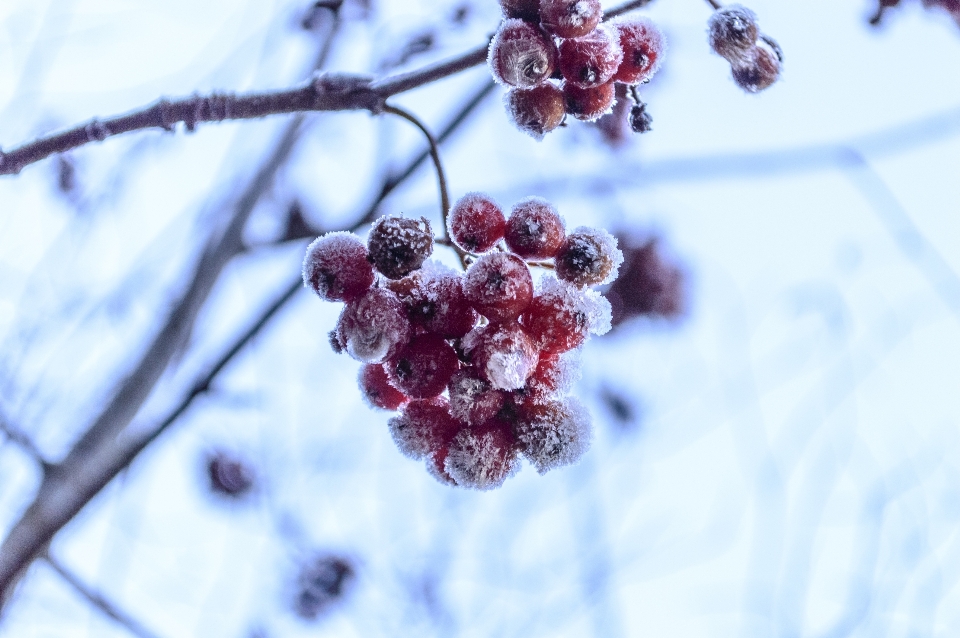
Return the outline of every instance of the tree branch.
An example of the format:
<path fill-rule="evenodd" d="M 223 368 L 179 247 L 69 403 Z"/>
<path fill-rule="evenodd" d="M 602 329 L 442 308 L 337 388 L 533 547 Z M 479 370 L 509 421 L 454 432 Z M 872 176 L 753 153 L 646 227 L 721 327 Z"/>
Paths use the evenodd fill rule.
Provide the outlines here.
<path fill-rule="evenodd" d="M 29 436 L 18 428 L 10 423 L 6 416 L 0 413 L 0 430 L 7 438 L 11 442 L 19 447 L 46 471 L 51 465 Z"/>

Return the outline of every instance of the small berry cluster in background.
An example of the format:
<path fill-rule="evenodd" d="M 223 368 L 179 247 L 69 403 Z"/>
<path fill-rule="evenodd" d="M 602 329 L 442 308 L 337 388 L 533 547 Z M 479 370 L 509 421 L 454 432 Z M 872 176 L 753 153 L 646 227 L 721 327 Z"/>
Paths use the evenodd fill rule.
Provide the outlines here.
<path fill-rule="evenodd" d="M 464 274 L 429 259 L 435 241 L 428 221 L 389 216 L 375 222 L 365 246 L 357 235 L 337 231 L 319 237 L 308 247 L 303 268 L 304 283 L 325 300 L 346 302 L 335 329 L 330 335 L 332 347 L 364 363 L 359 378 L 360 391 L 372 406 L 401 412 L 388 422 L 393 438 L 404 455 L 425 461 L 428 471 L 442 483 L 483 490 L 497 487 L 518 470 L 523 456 L 541 473 L 577 461 L 590 444 L 590 426 L 588 412 L 568 394 L 580 371 L 575 351 L 592 335 L 609 331 L 612 311 L 606 299 L 592 287 L 613 282 L 623 259 L 615 238 L 604 230 L 581 227 L 569 233 L 553 205 L 535 196 L 516 203 L 507 218 L 497 203 L 484 194 L 470 193 L 454 204 L 446 221 L 450 242 L 468 266 Z M 535 286 L 530 266 L 545 270 Z"/>
<path fill-rule="evenodd" d="M 769 87 L 776 82 L 780 75 L 783 58 L 782 52 L 776 41 L 760 32 L 754 12 L 742 5 L 729 5 L 715 11 L 709 21 L 709 43 L 714 52 L 726 59 L 730 63 L 734 81 L 743 90 L 750 93 L 757 93 Z"/>
<path fill-rule="evenodd" d="M 960 26 L 960 0 L 922 0 L 923 6 L 928 9 L 938 8 L 946 11 Z M 875 26 L 880 24 L 887 9 L 901 5 L 901 0 L 877 0 L 878 4 L 876 12 L 869 20 L 870 24 Z"/>
<path fill-rule="evenodd" d="M 494 79 L 510 88 L 504 99 L 508 114 L 519 129 L 539 139 L 562 124 L 567 114 L 582 121 L 593 121 L 610 112 L 616 100 L 617 84 L 634 87 L 649 80 L 659 68 L 665 48 L 665 40 L 659 28 L 647 18 L 621 19 L 605 25 L 599 0 L 500 0 L 505 18 L 490 44 L 488 63 Z M 629 91 L 635 103 L 629 120 L 634 130 L 641 133 L 650 130 L 651 119 L 635 91 Z"/>
<path fill-rule="evenodd" d="M 603 293 L 612 306 L 612 324 L 614 328 L 636 317 L 675 321 L 683 317 L 687 309 L 686 276 L 683 269 L 665 255 L 659 238 L 655 237 L 639 241 L 630 235 L 618 233 L 617 237 L 624 255 L 624 261 L 618 277 Z"/>

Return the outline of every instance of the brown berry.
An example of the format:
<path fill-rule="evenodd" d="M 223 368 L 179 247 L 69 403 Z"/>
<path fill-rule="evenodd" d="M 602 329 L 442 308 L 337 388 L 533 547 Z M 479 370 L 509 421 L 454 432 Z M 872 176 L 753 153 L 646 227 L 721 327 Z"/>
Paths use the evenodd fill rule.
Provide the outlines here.
<path fill-rule="evenodd" d="M 561 91 L 555 84 L 548 82 L 531 89 L 512 89 L 504 96 L 504 101 L 507 112 L 517 128 L 539 140 L 547 133 L 555 129 L 561 125 L 566 114 L 563 95 Z"/>
<path fill-rule="evenodd" d="M 429 223 L 423 216 L 419 220 L 397 216 L 384 216 L 375 222 L 368 238 L 368 258 L 378 272 L 390 279 L 398 279 L 419 268 L 433 250 L 433 233 Z"/>

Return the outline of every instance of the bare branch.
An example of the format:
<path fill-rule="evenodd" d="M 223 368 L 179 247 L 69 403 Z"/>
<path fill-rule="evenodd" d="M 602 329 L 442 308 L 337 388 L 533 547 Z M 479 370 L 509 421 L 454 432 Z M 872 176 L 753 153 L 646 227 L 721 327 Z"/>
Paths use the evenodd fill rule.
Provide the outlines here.
<path fill-rule="evenodd" d="M 0 430 L 7 438 L 10 441 L 19 447 L 41 466 L 46 471 L 50 464 L 28 435 L 15 426 L 11 424 L 4 414 L 0 413 Z"/>

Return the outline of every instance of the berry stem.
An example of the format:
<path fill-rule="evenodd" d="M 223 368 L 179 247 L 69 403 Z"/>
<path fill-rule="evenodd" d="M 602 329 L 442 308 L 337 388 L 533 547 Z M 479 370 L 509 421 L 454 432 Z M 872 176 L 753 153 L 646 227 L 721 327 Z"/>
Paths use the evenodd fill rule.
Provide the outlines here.
<path fill-rule="evenodd" d="M 714 10 L 718 10 L 722 8 L 722 5 L 716 0 L 706 0 L 706 1 Z"/>

